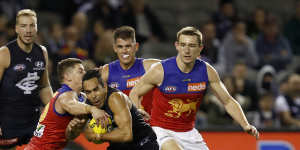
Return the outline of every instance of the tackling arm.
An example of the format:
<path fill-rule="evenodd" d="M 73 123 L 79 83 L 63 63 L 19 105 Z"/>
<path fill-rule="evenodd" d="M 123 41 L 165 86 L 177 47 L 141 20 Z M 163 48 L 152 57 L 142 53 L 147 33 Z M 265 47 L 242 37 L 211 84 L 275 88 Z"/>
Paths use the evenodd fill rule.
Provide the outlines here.
<path fill-rule="evenodd" d="M 80 102 L 76 99 L 77 95 L 75 92 L 71 91 L 70 92 L 66 92 L 59 96 L 59 97 L 56 104 L 55 105 L 56 108 L 59 113 L 63 113 L 67 112 L 73 115 L 77 115 L 92 114 L 93 118 L 98 122 L 101 122 L 102 125 L 105 125 L 108 120 L 108 114 L 106 114 L 106 112 L 102 110 L 97 108 L 97 107 L 86 104 Z"/>
<path fill-rule="evenodd" d="M 87 121 L 87 118 L 85 117 L 76 117 L 72 119 L 69 123 L 65 132 L 66 139 L 68 140 L 72 140 L 79 136 L 80 133 L 82 132 L 85 125 Z"/>

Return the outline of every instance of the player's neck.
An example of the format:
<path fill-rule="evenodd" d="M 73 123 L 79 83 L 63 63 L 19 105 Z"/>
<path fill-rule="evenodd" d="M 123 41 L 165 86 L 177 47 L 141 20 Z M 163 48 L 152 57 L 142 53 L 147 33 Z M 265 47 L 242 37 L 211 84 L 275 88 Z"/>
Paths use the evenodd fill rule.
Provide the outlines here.
<path fill-rule="evenodd" d="M 26 44 L 18 38 L 17 39 L 17 43 L 18 45 L 21 49 L 22 50 L 27 53 L 30 53 L 32 49 L 32 45 L 34 44 Z"/>
<path fill-rule="evenodd" d="M 191 63 L 187 64 L 181 61 L 182 60 L 178 57 L 176 57 L 176 63 L 179 69 L 184 73 L 188 73 L 192 71 L 193 67 L 194 67 L 195 61 Z"/>
<path fill-rule="evenodd" d="M 77 87 L 79 86 L 74 84 L 74 83 L 69 82 L 67 83 L 63 83 L 66 84 L 68 87 L 69 85 L 69 89 L 70 88 L 75 92 L 78 94 L 80 94 L 81 90 L 81 88 Z"/>
<path fill-rule="evenodd" d="M 120 63 L 120 67 L 121 66 L 123 70 L 129 70 L 134 64 L 136 60 L 136 58 L 134 58 L 134 60 L 128 64 L 126 64 Z"/>

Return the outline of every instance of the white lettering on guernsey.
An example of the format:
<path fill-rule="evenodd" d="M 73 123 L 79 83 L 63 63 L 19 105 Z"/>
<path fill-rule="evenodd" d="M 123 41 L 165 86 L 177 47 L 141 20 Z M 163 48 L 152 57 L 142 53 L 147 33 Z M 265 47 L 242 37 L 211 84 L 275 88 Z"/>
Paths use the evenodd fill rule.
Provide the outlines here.
<path fill-rule="evenodd" d="M 40 79 L 40 78 L 37 74 L 37 72 L 31 73 L 30 72 L 26 75 L 28 76 L 24 78 L 16 84 L 17 87 L 24 91 L 24 94 L 32 94 L 30 93 L 34 90 L 39 86 L 36 83 L 36 81 Z"/>
<path fill-rule="evenodd" d="M 135 86 L 139 80 L 140 77 L 135 77 L 137 78 L 128 79 L 127 82 L 127 88 L 130 88 Z"/>
<path fill-rule="evenodd" d="M 188 83 L 188 91 L 191 92 L 201 91 L 206 89 L 206 83 L 205 82 L 202 82 L 198 83 Z"/>
<path fill-rule="evenodd" d="M 45 127 L 45 125 L 38 123 L 36 130 L 34 132 L 34 136 L 39 137 L 39 138 L 42 137 Z"/>
<path fill-rule="evenodd" d="M 26 69 L 26 68 L 25 64 L 18 64 L 14 66 L 14 70 L 17 71 L 22 71 Z"/>
<path fill-rule="evenodd" d="M 33 70 L 45 70 L 44 63 L 43 61 L 36 61 L 35 64 L 36 67 L 33 68 Z"/>
<path fill-rule="evenodd" d="M 171 92 L 175 92 L 177 90 L 176 86 L 167 86 L 166 88 L 165 86 L 165 91 L 171 93 Z"/>
<path fill-rule="evenodd" d="M 118 88 L 119 87 L 119 83 L 117 82 L 112 82 L 109 86 L 112 88 Z"/>

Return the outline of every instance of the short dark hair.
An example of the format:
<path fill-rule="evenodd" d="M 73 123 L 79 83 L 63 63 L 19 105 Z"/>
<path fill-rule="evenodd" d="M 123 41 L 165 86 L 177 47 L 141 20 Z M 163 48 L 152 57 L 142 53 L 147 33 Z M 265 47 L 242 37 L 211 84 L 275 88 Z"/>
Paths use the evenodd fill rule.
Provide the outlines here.
<path fill-rule="evenodd" d="M 96 69 L 91 69 L 93 70 L 88 70 L 83 77 L 82 81 L 82 85 L 84 81 L 89 80 L 93 78 L 97 78 L 98 79 L 98 83 L 103 87 L 103 85 L 104 85 L 102 80 L 100 71 Z"/>
<path fill-rule="evenodd" d="M 201 32 L 196 28 L 191 26 L 188 26 L 183 28 L 178 32 L 177 33 L 177 42 L 179 42 L 179 39 L 181 35 L 186 35 L 197 36 L 198 42 L 201 47 L 203 44 L 203 37 Z"/>
<path fill-rule="evenodd" d="M 136 42 L 135 31 L 135 29 L 129 26 L 122 26 L 118 28 L 113 32 L 114 41 L 115 43 L 118 38 L 125 39 L 130 39 L 134 42 Z"/>
<path fill-rule="evenodd" d="M 68 59 L 64 59 L 59 62 L 57 66 L 57 72 L 59 81 L 61 82 L 63 81 L 63 77 L 67 69 L 68 71 L 68 69 L 73 67 L 77 64 L 82 64 L 82 61 L 80 59 L 74 58 L 66 58 Z"/>

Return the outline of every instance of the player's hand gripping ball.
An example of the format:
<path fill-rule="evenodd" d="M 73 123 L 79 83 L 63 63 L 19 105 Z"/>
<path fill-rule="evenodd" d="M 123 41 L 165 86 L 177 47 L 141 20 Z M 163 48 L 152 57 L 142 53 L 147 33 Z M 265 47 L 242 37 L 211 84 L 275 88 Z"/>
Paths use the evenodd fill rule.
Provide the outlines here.
<path fill-rule="evenodd" d="M 111 131 L 111 128 L 112 122 L 110 118 L 108 118 L 109 123 L 108 124 L 106 127 L 102 127 L 100 123 L 98 126 L 95 119 L 90 120 L 89 125 L 90 128 L 92 128 L 94 133 L 99 134 L 104 134 Z"/>

